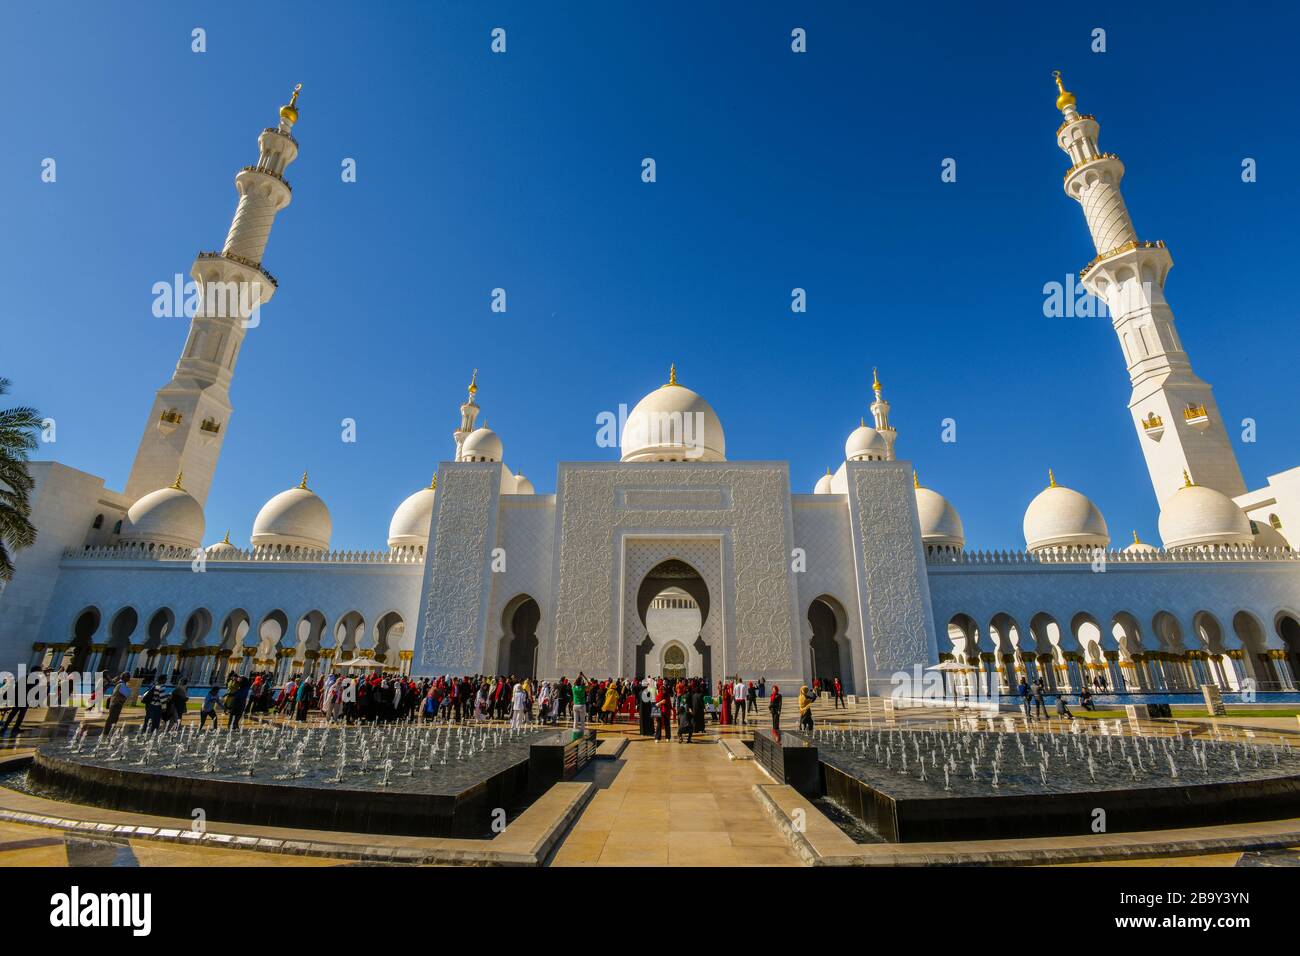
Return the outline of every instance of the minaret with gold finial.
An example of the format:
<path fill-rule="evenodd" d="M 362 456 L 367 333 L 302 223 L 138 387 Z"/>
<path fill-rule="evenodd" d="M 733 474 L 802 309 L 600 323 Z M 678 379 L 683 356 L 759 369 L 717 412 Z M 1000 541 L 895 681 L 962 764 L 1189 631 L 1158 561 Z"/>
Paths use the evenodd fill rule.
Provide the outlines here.
<path fill-rule="evenodd" d="M 896 432 L 889 423 L 889 413 L 890 405 L 883 397 L 883 387 L 879 379 L 877 369 L 873 367 L 873 380 L 872 387 L 875 398 L 869 407 L 873 414 L 875 428 L 886 440 L 888 447 L 887 460 L 895 460 L 895 446 Z"/>
<path fill-rule="evenodd" d="M 455 442 L 455 461 L 461 461 L 462 448 L 465 440 L 475 429 L 475 422 L 480 410 L 476 402 L 477 384 L 477 367 L 473 371 L 467 391 L 467 400 L 460 406 L 461 420 L 460 424 L 453 434 Z"/>
<path fill-rule="evenodd" d="M 236 362 L 247 329 L 258 324 L 260 307 L 268 302 L 276 290 L 276 281 L 261 265 L 274 218 L 290 202 L 291 189 L 283 174 L 299 153 L 291 130 L 298 118 L 299 83 L 287 104 L 279 109 L 279 126 L 264 129 L 258 138 L 259 156 L 256 165 L 245 167 L 234 176 L 239 201 L 222 250 L 198 253 L 191 267 L 192 283 L 176 296 L 168 283 L 155 288 L 155 314 L 177 315 L 176 307 L 192 299 L 198 303 L 180 358 L 169 382 L 157 391 L 124 493 L 133 501 L 170 483 L 170 477 L 183 469 L 190 494 L 202 505 L 209 492 L 222 444 L 228 432 L 232 410 L 229 392 Z"/>
<path fill-rule="evenodd" d="M 1059 71 L 1053 73 L 1058 91 L 1056 105 L 1064 119 L 1057 131 L 1057 143 L 1072 162 L 1063 179 L 1066 194 L 1081 204 L 1097 255 L 1080 273 L 1083 285 L 1106 304 L 1129 372 L 1132 389 L 1129 409 L 1159 505 L 1178 490 L 1177 475 L 1189 468 L 1201 482 L 1232 498 L 1245 493 L 1246 486 L 1210 385 L 1195 375 L 1176 330 L 1173 313 L 1164 295 L 1165 282 L 1173 262 L 1164 242 L 1140 240 L 1120 190 L 1125 167 L 1116 155 L 1098 150 L 1099 125 L 1094 116 L 1078 113 L 1075 94 L 1067 91 Z"/>

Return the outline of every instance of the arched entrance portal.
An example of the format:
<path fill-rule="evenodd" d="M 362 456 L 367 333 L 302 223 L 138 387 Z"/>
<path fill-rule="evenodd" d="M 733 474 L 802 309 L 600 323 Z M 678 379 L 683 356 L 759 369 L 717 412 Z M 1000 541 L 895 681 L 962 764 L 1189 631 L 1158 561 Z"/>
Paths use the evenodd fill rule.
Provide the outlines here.
<path fill-rule="evenodd" d="M 848 643 L 846 637 L 846 616 L 842 608 L 832 597 L 824 596 L 814 600 L 809 607 L 807 616 L 813 634 L 810 640 L 812 678 L 821 680 L 823 687 L 838 679 L 847 693 L 851 684 Z"/>
<path fill-rule="evenodd" d="M 504 616 L 505 635 L 500 644 L 498 661 L 500 672 L 520 678 L 535 676 L 539 641 L 536 633 L 541 617 L 540 607 L 534 599 L 527 595 L 520 595 L 508 604 Z"/>
<path fill-rule="evenodd" d="M 692 565 L 675 558 L 660 562 L 650 570 L 642 581 L 637 594 L 637 611 L 647 637 L 637 645 L 635 675 L 638 680 L 647 676 L 668 676 L 667 667 L 681 668 L 682 672 L 673 676 L 701 677 L 712 687 L 712 649 L 702 635 L 709 614 L 710 594 L 704 579 Z"/>

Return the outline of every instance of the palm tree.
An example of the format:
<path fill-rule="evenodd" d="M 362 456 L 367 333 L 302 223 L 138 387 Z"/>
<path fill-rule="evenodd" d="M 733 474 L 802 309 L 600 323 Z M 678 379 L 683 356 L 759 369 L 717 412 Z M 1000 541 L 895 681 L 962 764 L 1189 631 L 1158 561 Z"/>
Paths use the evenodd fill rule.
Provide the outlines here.
<path fill-rule="evenodd" d="M 0 582 L 10 581 L 15 573 L 11 553 L 33 544 L 36 538 L 36 530 L 29 520 L 31 509 L 30 496 L 34 483 L 26 465 L 30 452 L 37 447 L 36 433 L 43 426 L 40 414 L 32 407 L 0 408 Z M 10 391 L 10 380 L 0 377 L 0 396 Z"/>

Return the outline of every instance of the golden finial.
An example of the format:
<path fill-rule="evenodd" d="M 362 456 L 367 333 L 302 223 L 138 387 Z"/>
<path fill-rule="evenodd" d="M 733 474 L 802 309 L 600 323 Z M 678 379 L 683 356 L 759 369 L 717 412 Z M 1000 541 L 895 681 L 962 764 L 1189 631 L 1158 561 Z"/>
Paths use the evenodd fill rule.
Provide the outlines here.
<path fill-rule="evenodd" d="M 677 385 L 675 363 L 670 364 L 670 373 L 668 385 Z"/>
<path fill-rule="evenodd" d="M 1138 534 L 1134 528 L 1132 534 L 1134 544 L 1141 544 Z"/>
<path fill-rule="evenodd" d="M 308 490 L 308 472 L 304 471 L 298 488 L 304 490 Z"/>
<path fill-rule="evenodd" d="M 178 490 L 184 490 L 182 484 L 183 472 L 179 471 L 178 472 L 171 488 Z"/>
<path fill-rule="evenodd" d="M 230 533 L 229 529 L 227 529 L 221 543 L 228 545 L 232 544 L 230 540 Z"/>
<path fill-rule="evenodd" d="M 1053 470 L 1049 467 L 1049 487 L 1054 488 L 1058 486 L 1055 480 Z"/>
<path fill-rule="evenodd" d="M 430 490 L 436 490 L 437 486 L 437 477 L 435 472 L 431 478 L 431 482 L 429 486 Z"/>
<path fill-rule="evenodd" d="M 919 478 L 918 472 L 914 470 L 913 474 L 914 482 L 914 489 L 920 489 Z"/>
<path fill-rule="evenodd" d="M 865 419 L 864 417 L 860 417 L 860 426 L 858 427 L 865 427 Z"/>
<path fill-rule="evenodd" d="M 474 368 L 472 375 L 471 382 L 468 387 L 468 390 L 471 400 L 478 390 L 476 382 L 477 374 L 477 368 Z"/>
<path fill-rule="evenodd" d="M 1076 99 L 1073 93 L 1065 90 L 1061 76 L 1060 70 L 1054 70 L 1053 74 L 1059 93 L 1056 103 L 1058 110 L 1065 112 L 1067 108 L 1073 108 L 1076 104 Z"/>
<path fill-rule="evenodd" d="M 881 397 L 882 387 L 878 377 L 877 370 L 874 366 L 873 369 L 873 379 L 872 388 L 878 399 Z"/>
<path fill-rule="evenodd" d="M 1194 482 L 1190 477 L 1187 469 L 1183 469 L 1183 475 L 1185 483 L 1183 487 L 1192 487 L 1196 484 Z"/>
<path fill-rule="evenodd" d="M 832 472 L 830 466 L 827 466 L 826 471 L 826 475 L 828 476 L 832 476 Z"/>
<path fill-rule="evenodd" d="M 297 122 L 299 116 L 296 104 L 297 99 L 302 88 L 302 83 L 297 83 L 294 89 L 288 104 L 280 108 L 279 113 L 282 121 L 290 127 Z"/>

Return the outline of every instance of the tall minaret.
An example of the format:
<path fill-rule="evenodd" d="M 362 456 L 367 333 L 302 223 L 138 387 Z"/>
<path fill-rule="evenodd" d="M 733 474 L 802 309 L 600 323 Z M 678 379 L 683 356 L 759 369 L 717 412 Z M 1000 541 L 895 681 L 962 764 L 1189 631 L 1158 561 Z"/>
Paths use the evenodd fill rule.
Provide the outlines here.
<path fill-rule="evenodd" d="M 888 402 L 883 399 L 883 387 L 879 380 L 877 370 L 873 366 L 873 380 L 872 387 L 875 397 L 870 407 L 874 420 L 874 428 L 884 436 L 888 444 L 888 460 L 895 460 L 894 444 L 896 439 L 896 431 L 890 426 L 888 417 L 890 406 Z"/>
<path fill-rule="evenodd" d="M 472 374 L 471 381 L 468 387 L 468 396 L 466 402 L 460 406 L 461 420 L 459 427 L 452 433 L 456 444 L 455 460 L 460 461 L 464 441 L 475 428 L 475 421 L 479 412 L 479 407 L 476 403 L 475 398 L 477 390 L 477 369 L 475 368 Z"/>
<path fill-rule="evenodd" d="M 1066 90 L 1056 71 L 1057 107 L 1065 118 L 1057 133 L 1058 146 L 1069 155 L 1072 165 L 1064 177 L 1064 191 L 1082 205 L 1098 256 L 1080 273 L 1085 287 L 1106 302 L 1128 367 L 1132 386 L 1129 408 L 1159 504 L 1183 487 L 1184 469 L 1198 481 L 1234 498 L 1247 490 L 1210 386 L 1195 375 L 1181 345 L 1163 289 L 1172 261 L 1163 241 L 1149 242 L 1139 240 L 1119 187 L 1125 168 L 1116 155 L 1099 151 L 1097 144 L 1099 125 L 1094 116 L 1077 113 L 1075 96 Z"/>
<path fill-rule="evenodd" d="M 276 280 L 260 266 L 275 215 L 291 201 L 291 189 L 283 174 L 296 157 L 299 149 L 291 131 L 298 118 L 299 83 L 287 105 L 280 108 L 280 125 L 265 129 L 258 138 L 259 158 L 256 165 L 245 167 L 234 177 L 239 200 L 225 244 L 220 252 L 199 252 L 189 272 L 199 288 L 198 307 L 192 318 L 188 338 L 171 380 L 157 392 L 124 493 L 132 500 L 169 485 L 175 474 L 184 471 L 188 491 L 201 504 L 205 503 L 232 411 L 228 390 L 246 329 L 257 325 L 257 308 L 269 301 L 276 289 Z"/>

